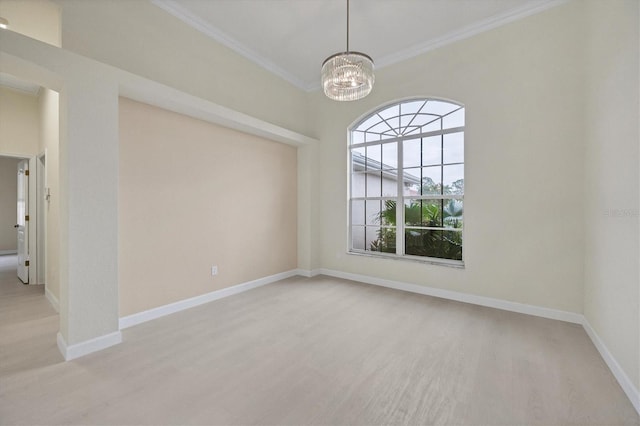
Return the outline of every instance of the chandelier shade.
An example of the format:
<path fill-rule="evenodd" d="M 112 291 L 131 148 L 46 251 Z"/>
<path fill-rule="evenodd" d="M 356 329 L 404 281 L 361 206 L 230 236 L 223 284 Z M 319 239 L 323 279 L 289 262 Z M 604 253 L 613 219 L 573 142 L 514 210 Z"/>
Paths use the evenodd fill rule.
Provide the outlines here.
<path fill-rule="evenodd" d="M 323 62 L 321 72 L 321 81 L 324 93 L 328 98 L 338 101 L 352 101 L 361 99 L 368 95 L 371 91 L 375 80 L 373 59 L 366 54 L 349 50 L 349 0 L 347 0 L 347 14 L 346 51 L 332 55 Z"/>
<path fill-rule="evenodd" d="M 322 84 L 325 95 L 332 100 L 341 101 L 351 101 L 361 99 L 368 95 L 371 91 L 375 80 L 373 60 L 368 55 L 358 52 L 343 52 L 331 56 L 324 61 L 321 72 L 322 76 Z"/>

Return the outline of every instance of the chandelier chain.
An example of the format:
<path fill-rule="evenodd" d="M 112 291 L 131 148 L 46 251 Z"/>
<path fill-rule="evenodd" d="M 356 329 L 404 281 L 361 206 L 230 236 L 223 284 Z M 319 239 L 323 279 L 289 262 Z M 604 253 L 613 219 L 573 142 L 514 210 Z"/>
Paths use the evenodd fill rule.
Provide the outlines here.
<path fill-rule="evenodd" d="M 348 0 L 347 1 L 347 22 L 346 41 L 346 51 L 349 52 L 349 26 L 350 20 L 349 9 L 349 5 L 350 1 Z"/>

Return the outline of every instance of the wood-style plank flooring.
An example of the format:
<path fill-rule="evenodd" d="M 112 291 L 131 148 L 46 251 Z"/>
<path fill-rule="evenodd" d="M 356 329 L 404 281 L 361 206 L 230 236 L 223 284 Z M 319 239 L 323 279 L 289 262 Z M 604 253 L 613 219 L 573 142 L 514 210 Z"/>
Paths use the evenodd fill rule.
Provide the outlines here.
<path fill-rule="evenodd" d="M 8 375 L 47 366 L 64 360 L 57 348 L 56 335 L 59 328 L 59 321 L 57 313 L 45 297 L 43 285 L 24 285 L 17 277 L 17 256 L 13 255 L 0 256 L 0 394 L 3 390 L 3 386 Z M 0 409 L 0 424 L 3 424 L 3 411 Z"/>
<path fill-rule="evenodd" d="M 123 344 L 65 363 L 54 345 L 58 318 L 44 297 L 41 287 L 28 287 L 11 278 L 6 266 L 0 273 L 0 424 L 72 424 L 377 425 L 566 425 L 640 425 L 640 419 L 580 325 L 575 325 L 325 277 L 289 279 L 124 330 Z"/>

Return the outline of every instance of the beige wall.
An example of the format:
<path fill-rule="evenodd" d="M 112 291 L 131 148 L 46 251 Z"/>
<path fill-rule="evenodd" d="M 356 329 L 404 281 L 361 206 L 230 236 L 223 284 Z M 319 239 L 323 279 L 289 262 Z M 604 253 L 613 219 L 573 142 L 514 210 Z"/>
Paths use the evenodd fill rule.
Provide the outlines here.
<path fill-rule="evenodd" d="M 583 249 L 582 192 L 583 168 L 582 73 L 581 48 L 583 44 L 579 3 L 570 3 L 378 71 L 374 91 L 362 101 L 336 104 L 317 92 L 315 99 L 318 135 L 320 139 L 320 173 L 314 192 L 319 198 L 319 218 L 315 225 L 320 231 L 320 263 L 323 268 L 372 276 L 578 313 L 582 313 Z M 414 96 L 431 96 L 452 99 L 466 106 L 465 167 L 465 269 L 379 259 L 345 254 L 347 247 L 347 151 L 346 130 L 357 118 L 387 102 Z"/>
<path fill-rule="evenodd" d="M 215 41 L 149 2 L 140 0 L 110 1 L 59 0 L 62 7 L 63 28 L 62 33 L 62 45 L 66 49 L 151 79 L 191 94 L 277 125 L 305 134 L 310 135 L 310 119 L 306 105 L 308 94 L 300 90 L 256 64 Z"/>
<path fill-rule="evenodd" d="M 124 316 L 252 280 L 295 269 L 297 264 L 296 251 L 296 148 L 265 140 L 126 99 L 120 98 L 119 252 L 119 281 L 120 315 Z M 219 275 L 211 276 L 211 265 L 218 265 Z"/>
<path fill-rule="evenodd" d="M 0 87 L 0 154 L 6 154 L 22 156 L 26 157 L 36 155 L 38 147 L 39 133 L 39 117 L 38 100 L 36 96 L 27 95 L 11 89 Z"/>
<path fill-rule="evenodd" d="M 0 87 L 0 155 L 5 155 L 25 157 L 30 157 L 37 154 L 39 134 L 39 121 L 38 98 L 12 89 Z M 6 231 L 7 244 L 13 238 L 13 249 L 15 249 L 16 235 L 14 228 L 16 217 L 15 203 L 16 199 L 15 193 L 16 187 L 13 191 L 14 195 L 9 207 L 6 202 L 9 198 L 3 198 L 3 217 L 9 214 L 11 219 L 7 221 L 7 227 L 11 221 L 11 231 Z M 14 165 L 11 180 L 15 187 L 16 169 Z M 35 242 L 35 233 L 29 237 Z M 0 230 L 0 234 L 4 235 L 6 233 Z M 30 182 L 35 182 L 35 179 L 30 179 Z"/>
<path fill-rule="evenodd" d="M 46 89 L 42 89 L 39 97 L 40 131 L 38 154 L 46 153 L 45 159 L 46 163 L 46 181 L 45 186 L 49 189 L 50 197 L 49 202 L 45 201 L 44 207 L 46 222 L 46 243 L 45 252 L 46 259 L 45 282 L 46 287 L 58 300 L 59 298 L 59 184 L 58 154 L 59 146 L 59 93 Z"/>
<path fill-rule="evenodd" d="M 585 317 L 638 390 L 640 388 L 640 281 L 639 266 L 640 260 L 639 237 L 639 139 L 638 118 L 640 114 L 638 102 L 640 73 L 639 64 L 639 3 L 633 0 L 621 1 L 609 2 L 589 1 L 587 10 L 588 36 L 586 40 L 586 94 L 585 139 L 586 143 L 585 216 L 586 253 L 585 264 Z"/>
<path fill-rule="evenodd" d="M 33 38 L 56 46 L 60 46 L 61 37 L 60 24 L 60 11 L 58 6 L 54 2 L 47 0 L 0 0 L 0 15 L 9 21 L 9 29 Z"/>
<path fill-rule="evenodd" d="M 17 179 L 17 165 L 20 159 L 0 156 L 0 252 L 13 251 L 17 251 L 17 234 L 14 226 L 16 222 Z"/>

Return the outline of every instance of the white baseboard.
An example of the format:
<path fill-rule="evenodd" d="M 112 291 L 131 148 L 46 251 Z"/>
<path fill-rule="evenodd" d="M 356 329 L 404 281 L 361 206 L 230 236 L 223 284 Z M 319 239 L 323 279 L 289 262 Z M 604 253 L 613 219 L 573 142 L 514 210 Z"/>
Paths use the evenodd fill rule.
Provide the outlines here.
<path fill-rule="evenodd" d="M 113 346 L 122 342 L 122 336 L 120 331 L 118 331 L 105 335 L 72 345 L 68 345 L 59 331 L 57 337 L 57 344 L 59 349 L 66 361 L 69 361 L 107 348 Z"/>
<path fill-rule="evenodd" d="M 635 387 L 633 383 L 613 356 L 595 331 L 588 322 L 586 318 L 583 319 L 583 327 L 602 357 L 627 396 L 638 413 L 640 415 L 640 391 Z"/>
<path fill-rule="evenodd" d="M 424 286 L 403 282 L 389 280 L 368 276 L 327 269 L 320 269 L 321 274 L 375 285 L 425 295 L 504 310 L 514 312 L 579 324 L 583 324 L 583 315 L 576 313 L 503 300 L 453 291 Z"/>
<path fill-rule="evenodd" d="M 0 250 L 0 255 L 10 255 L 17 254 L 17 250 Z"/>
<path fill-rule="evenodd" d="M 320 274 L 340 278 L 426 295 L 478 305 L 514 312 L 563 321 L 582 325 L 588 335 L 636 410 L 640 415 L 640 393 L 583 315 L 581 314 L 497 299 L 446 290 L 397 281 L 327 269 L 321 269 L 312 271 L 302 270 L 299 275 L 310 277 Z"/>
<path fill-rule="evenodd" d="M 55 311 L 59 313 L 59 302 L 57 298 L 53 295 L 45 285 L 45 295 L 47 299 L 53 307 Z"/>
<path fill-rule="evenodd" d="M 125 329 L 129 327 L 181 311 L 242 292 L 287 278 L 298 275 L 298 270 L 292 270 L 237 285 L 176 302 L 120 318 L 119 323 L 120 329 Z"/>
<path fill-rule="evenodd" d="M 268 284 L 293 276 L 313 277 L 319 274 L 430 296 L 530 315 L 572 323 L 581 324 L 635 408 L 640 415 L 640 394 L 636 388 L 582 314 L 508 301 L 492 298 L 385 279 L 322 268 L 312 270 L 298 269 L 278 274 L 230 287 L 135 314 L 120 318 L 120 330 L 167 315 Z M 58 333 L 58 345 L 66 360 L 70 349 L 74 349 L 70 356 L 83 349 L 75 347 L 86 345 L 94 341 L 90 341 L 67 348 L 62 337 Z M 87 353 L 102 349 L 120 342 L 121 338 L 118 332 L 118 341 L 76 356 L 81 356 Z"/>
<path fill-rule="evenodd" d="M 296 275 L 301 276 L 308 278 L 314 277 L 322 273 L 320 269 L 307 270 L 305 269 L 297 269 L 296 271 Z"/>

